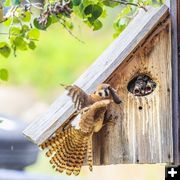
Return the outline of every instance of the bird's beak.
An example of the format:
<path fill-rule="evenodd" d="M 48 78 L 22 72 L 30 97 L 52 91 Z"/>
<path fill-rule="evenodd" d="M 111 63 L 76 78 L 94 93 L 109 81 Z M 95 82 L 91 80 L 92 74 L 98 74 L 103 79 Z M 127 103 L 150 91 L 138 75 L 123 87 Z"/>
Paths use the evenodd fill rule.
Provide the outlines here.
<path fill-rule="evenodd" d="M 140 94 L 140 92 L 139 88 L 135 87 L 133 91 L 133 94 L 138 95 Z"/>
<path fill-rule="evenodd" d="M 113 100 L 116 104 L 118 104 L 122 103 L 122 102 L 119 96 L 116 91 L 116 90 L 111 87 L 108 88 L 112 96 Z"/>

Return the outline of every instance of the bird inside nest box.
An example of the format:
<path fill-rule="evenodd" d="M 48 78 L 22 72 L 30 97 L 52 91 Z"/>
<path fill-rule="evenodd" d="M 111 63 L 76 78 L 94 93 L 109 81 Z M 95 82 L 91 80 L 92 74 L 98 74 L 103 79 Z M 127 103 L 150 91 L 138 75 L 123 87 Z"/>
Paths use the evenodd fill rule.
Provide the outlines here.
<path fill-rule="evenodd" d="M 106 81 L 116 88 L 123 102 L 123 110 L 121 111 L 115 110 L 115 117 L 117 117 L 115 125 L 108 125 L 101 130 L 101 132 L 94 137 L 94 146 L 96 147 L 94 150 L 95 164 L 106 164 L 129 163 L 169 163 L 173 161 L 172 118 L 172 99 L 171 94 L 172 90 L 171 63 L 171 55 L 169 25 L 169 20 L 167 19 L 157 27 L 141 44 L 116 70 Z"/>

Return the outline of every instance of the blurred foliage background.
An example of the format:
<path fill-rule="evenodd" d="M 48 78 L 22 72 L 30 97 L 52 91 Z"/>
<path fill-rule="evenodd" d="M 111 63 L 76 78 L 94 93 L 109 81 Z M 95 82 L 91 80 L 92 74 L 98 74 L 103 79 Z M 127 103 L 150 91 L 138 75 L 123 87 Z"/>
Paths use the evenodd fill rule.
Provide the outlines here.
<path fill-rule="evenodd" d="M 113 21 L 111 20 L 118 14 L 119 8 L 114 9 L 109 9 L 108 15 L 110 15 L 105 21 L 105 25 L 101 31 L 94 32 L 81 22 L 74 18 L 74 21 L 76 21 L 76 31 L 72 33 L 74 33 L 82 42 L 79 41 L 73 37 L 65 30 L 58 24 L 53 25 L 46 31 L 42 31 L 41 34 L 40 39 L 35 50 L 19 52 L 15 58 L 12 53 L 8 59 L 6 58 L 0 57 L 0 67 L 8 70 L 9 74 L 9 80 L 6 84 L 26 85 L 35 87 L 35 88 L 41 96 L 46 99 L 48 94 L 53 92 L 57 88 L 59 88 L 59 83 L 69 84 L 73 82 L 103 51 L 110 43 L 113 39 L 112 35 L 113 31 L 112 26 Z"/>

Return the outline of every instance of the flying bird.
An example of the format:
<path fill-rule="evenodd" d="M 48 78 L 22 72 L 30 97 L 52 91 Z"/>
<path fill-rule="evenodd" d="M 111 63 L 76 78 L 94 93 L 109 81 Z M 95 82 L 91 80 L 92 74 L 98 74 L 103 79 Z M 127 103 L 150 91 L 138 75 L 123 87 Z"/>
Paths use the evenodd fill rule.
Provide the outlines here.
<path fill-rule="evenodd" d="M 62 130 L 58 129 L 53 136 L 39 146 L 43 149 L 47 149 L 46 156 L 51 157 L 50 162 L 55 170 L 61 173 L 65 171 L 68 176 L 72 174 L 77 175 L 80 173 L 81 167 L 87 154 L 87 160 L 89 167 L 90 171 L 92 171 L 93 160 L 92 151 L 92 139 L 93 133 L 98 132 L 102 128 L 108 106 L 112 103 L 120 104 L 121 101 L 116 91 L 108 84 L 102 84 L 97 87 L 95 92 L 89 95 L 82 90 L 82 89 L 75 85 L 66 86 L 65 88 L 68 92 L 68 95 L 71 97 L 78 115 L 74 118 L 70 125 L 66 129 Z"/>
<path fill-rule="evenodd" d="M 79 87 L 76 85 L 71 85 L 65 86 L 65 88 L 68 92 L 68 96 L 70 96 L 71 97 L 74 104 L 74 107 L 77 111 L 82 109 L 83 108 L 88 106 L 98 101 L 106 99 L 112 99 L 116 104 L 120 104 L 121 102 L 121 100 L 115 89 L 110 86 L 112 85 L 103 83 L 99 85 L 98 85 L 95 92 L 90 94 L 89 95 L 85 92 Z"/>

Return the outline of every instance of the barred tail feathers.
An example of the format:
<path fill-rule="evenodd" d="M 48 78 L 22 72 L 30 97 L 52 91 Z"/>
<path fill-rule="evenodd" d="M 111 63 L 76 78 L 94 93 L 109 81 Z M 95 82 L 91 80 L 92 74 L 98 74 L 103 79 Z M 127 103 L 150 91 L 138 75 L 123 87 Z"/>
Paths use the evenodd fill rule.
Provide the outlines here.
<path fill-rule="evenodd" d="M 89 166 L 89 170 L 92 171 L 93 169 L 93 160 L 92 147 L 92 135 L 91 135 L 88 140 L 88 144 L 87 157 L 87 161 Z"/>
<path fill-rule="evenodd" d="M 48 144 L 48 150 L 46 154 L 49 158 L 50 155 L 51 159 L 50 162 L 55 170 L 61 172 L 65 170 L 67 175 L 71 175 L 73 172 L 74 176 L 79 174 L 87 151 L 88 141 L 89 136 L 85 135 L 79 130 L 75 129 L 72 127 L 62 132 L 58 139 L 57 137 L 52 137 L 46 145 Z"/>
<path fill-rule="evenodd" d="M 48 157 L 52 156 L 55 152 L 57 152 L 59 146 L 60 146 L 62 139 L 64 133 L 57 131 L 56 132 L 50 139 L 48 139 L 39 146 L 42 150 L 46 150 L 47 148 L 46 156 Z"/>

